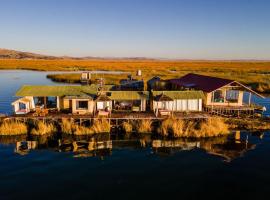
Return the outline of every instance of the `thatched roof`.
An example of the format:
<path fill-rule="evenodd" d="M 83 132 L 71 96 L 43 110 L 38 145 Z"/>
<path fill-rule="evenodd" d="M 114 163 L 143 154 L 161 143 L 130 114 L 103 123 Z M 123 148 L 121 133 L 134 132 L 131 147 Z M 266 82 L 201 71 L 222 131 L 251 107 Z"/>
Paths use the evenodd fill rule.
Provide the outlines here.
<path fill-rule="evenodd" d="M 83 86 L 73 86 L 75 85 L 69 86 L 53 86 L 35 85 L 26 85 L 22 87 L 16 92 L 16 96 L 79 96 L 89 94 L 96 94 L 98 90 L 98 89 L 97 85 Z M 113 87 L 110 85 L 106 85 L 108 86 L 105 86 L 104 90 L 109 90 Z"/>
<path fill-rule="evenodd" d="M 83 98 L 92 99 L 96 98 L 100 99 L 102 97 L 97 97 L 100 91 L 98 91 L 98 87 L 96 85 L 84 86 L 52 86 L 34 85 L 36 86 L 30 85 L 26 85 L 22 87 L 17 91 L 16 96 L 35 96 L 33 97 L 42 96 L 57 96 L 64 97 L 67 99 L 85 99 Z M 145 91 L 111 91 L 112 87 L 111 85 L 108 85 L 104 87 L 103 88 L 102 94 L 106 96 L 111 100 L 132 100 L 149 99 L 149 92 Z"/>
<path fill-rule="evenodd" d="M 173 101 L 173 99 L 164 94 L 161 94 L 154 97 L 155 102 L 156 101 Z"/>
<path fill-rule="evenodd" d="M 205 98 L 204 93 L 201 91 L 153 91 L 153 95 L 154 99 L 159 97 L 160 95 L 162 98 L 169 97 L 171 99 L 203 99 Z M 161 96 L 163 95 L 164 97 Z"/>
<path fill-rule="evenodd" d="M 106 93 L 108 94 L 107 95 L 111 98 L 109 99 L 116 100 L 134 100 L 149 99 L 149 92 L 145 91 L 110 91 Z"/>
<path fill-rule="evenodd" d="M 107 96 L 104 94 L 100 94 L 102 95 L 98 95 L 95 100 L 98 101 L 111 101 L 111 99 Z"/>

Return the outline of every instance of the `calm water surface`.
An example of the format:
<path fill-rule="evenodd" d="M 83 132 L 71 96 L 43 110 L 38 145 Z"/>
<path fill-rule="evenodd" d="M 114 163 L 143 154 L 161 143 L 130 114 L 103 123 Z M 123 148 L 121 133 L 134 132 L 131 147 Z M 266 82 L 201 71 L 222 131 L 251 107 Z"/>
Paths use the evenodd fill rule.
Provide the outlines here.
<path fill-rule="evenodd" d="M 178 199 L 229 199 L 233 198 L 248 199 L 267 199 L 270 183 L 270 159 L 269 155 L 270 149 L 270 133 L 254 133 L 242 132 L 240 141 L 233 136 L 194 141 L 186 140 L 161 140 L 144 136 L 140 138 L 132 137 L 117 137 L 106 135 L 91 138 L 49 137 L 32 138 L 28 137 L 0 137 L 0 199 L 107 199 L 165 199 L 179 197 Z"/>
<path fill-rule="evenodd" d="M 97 137 L 79 138 L 65 136 L 43 137 L 32 137 L 28 136 L 14 137 L 0 137 L 0 200 L 19 199 L 168 199 L 172 198 L 179 199 L 229 199 L 233 198 L 242 199 L 267 199 L 270 186 L 270 132 L 258 132 L 254 133 L 246 132 L 236 133 L 240 140 L 234 135 L 227 137 L 216 138 L 205 140 L 163 140 L 146 136 L 112 136 L 104 134 Z M 23 84 L 56 84 L 46 78 L 46 72 L 21 71 L 0 71 L 0 113 L 11 113 L 10 103 L 14 100 L 15 91 Z M 253 100 L 269 107 L 269 99 L 259 100 L 254 98 Z"/>

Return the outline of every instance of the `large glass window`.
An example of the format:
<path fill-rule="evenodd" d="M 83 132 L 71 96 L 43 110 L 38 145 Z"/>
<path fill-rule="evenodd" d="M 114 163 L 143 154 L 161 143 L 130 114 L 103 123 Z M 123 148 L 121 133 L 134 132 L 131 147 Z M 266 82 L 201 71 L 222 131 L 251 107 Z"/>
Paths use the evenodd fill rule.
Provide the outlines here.
<path fill-rule="evenodd" d="M 43 100 L 45 100 L 44 97 L 34 97 L 34 100 L 35 106 L 40 107 L 44 106 L 45 101 Z"/>
<path fill-rule="evenodd" d="M 34 100 L 35 106 L 40 107 L 52 108 L 56 108 L 57 106 L 57 97 L 34 97 Z"/>
<path fill-rule="evenodd" d="M 224 97 L 222 91 L 223 90 L 217 90 L 213 92 L 213 95 L 212 102 L 216 102 L 223 103 L 224 101 Z"/>
<path fill-rule="evenodd" d="M 239 91 L 237 90 L 227 90 L 226 93 L 226 100 L 230 102 L 238 102 L 239 95 Z"/>
<path fill-rule="evenodd" d="M 47 97 L 46 101 L 47 99 L 47 108 L 56 108 L 57 106 L 57 97 Z"/>
<path fill-rule="evenodd" d="M 132 110 L 132 108 L 136 107 L 140 107 L 141 103 L 141 101 L 140 100 L 136 100 L 130 101 L 126 100 L 128 101 L 115 101 L 114 104 L 114 109 L 119 110 Z"/>
<path fill-rule="evenodd" d="M 76 104 L 76 108 L 77 110 L 84 109 L 86 109 L 84 110 L 88 109 L 88 101 L 77 101 Z"/>

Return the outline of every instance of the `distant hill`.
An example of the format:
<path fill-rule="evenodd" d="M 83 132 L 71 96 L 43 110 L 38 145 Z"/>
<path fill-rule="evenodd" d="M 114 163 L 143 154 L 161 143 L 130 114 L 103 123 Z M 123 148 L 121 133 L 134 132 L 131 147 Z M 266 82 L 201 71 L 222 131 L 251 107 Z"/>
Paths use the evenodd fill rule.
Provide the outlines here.
<path fill-rule="evenodd" d="M 13 50 L 3 49 L 0 48 L 0 59 L 59 59 L 59 58 L 54 56 L 50 56 L 38 54 L 26 52 L 17 51 Z"/>
<path fill-rule="evenodd" d="M 141 57 L 98 57 L 89 56 L 83 57 L 78 57 L 62 56 L 56 57 L 58 56 L 52 56 L 39 54 L 27 52 L 12 50 L 0 48 L 0 59 L 14 59 L 31 60 L 40 59 L 47 60 L 64 59 L 83 60 L 156 60 L 156 59 Z"/>
<path fill-rule="evenodd" d="M 160 58 L 140 57 L 99 57 L 89 56 L 81 57 L 61 56 L 52 56 L 33 53 L 20 51 L 13 50 L 0 48 L 0 59 L 8 59 L 29 60 L 78 60 L 122 60 L 143 61 L 186 61 L 190 62 L 195 61 L 212 61 L 217 62 L 217 61 L 248 62 L 255 62 L 260 61 L 269 62 L 270 60 L 263 60 L 249 59 L 229 60 L 218 60 L 190 59 L 174 59 Z"/>

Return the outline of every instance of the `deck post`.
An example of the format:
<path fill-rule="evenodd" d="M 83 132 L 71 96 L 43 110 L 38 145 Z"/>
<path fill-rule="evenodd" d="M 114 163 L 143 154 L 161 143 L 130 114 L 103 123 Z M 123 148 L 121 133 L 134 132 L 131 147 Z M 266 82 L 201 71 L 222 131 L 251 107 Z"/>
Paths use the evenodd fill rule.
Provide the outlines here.
<path fill-rule="evenodd" d="M 47 106 L 47 100 L 45 96 L 44 97 L 44 107 L 46 110 Z"/>
<path fill-rule="evenodd" d="M 251 105 L 251 97 L 252 95 L 250 91 L 249 94 L 249 103 L 248 101 L 249 105 L 250 107 Z"/>
<path fill-rule="evenodd" d="M 61 97 L 57 96 L 57 110 L 60 111 L 60 98 Z"/>

